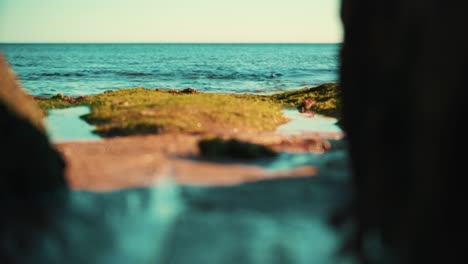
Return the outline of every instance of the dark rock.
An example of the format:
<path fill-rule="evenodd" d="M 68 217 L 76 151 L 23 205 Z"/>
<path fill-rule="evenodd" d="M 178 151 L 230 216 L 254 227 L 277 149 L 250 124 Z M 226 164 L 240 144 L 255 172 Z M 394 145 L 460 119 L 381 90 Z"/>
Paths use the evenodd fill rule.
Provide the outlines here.
<path fill-rule="evenodd" d="M 70 103 L 74 103 L 75 102 L 75 98 L 74 98 L 70 96 L 64 96 L 62 99 L 62 100 Z"/>
<path fill-rule="evenodd" d="M 187 89 L 183 89 L 182 92 L 182 93 L 191 94 L 195 94 L 200 93 L 200 92 L 192 88 L 185 88 Z"/>
<path fill-rule="evenodd" d="M 58 93 L 58 94 L 51 97 L 53 99 L 58 99 L 62 100 L 66 97 L 61 93 Z"/>
<path fill-rule="evenodd" d="M 169 89 L 168 92 L 174 94 L 179 94 L 182 93 L 178 90 L 173 89 Z"/>
<path fill-rule="evenodd" d="M 86 96 L 73 97 L 71 96 L 66 96 L 61 93 L 60 93 L 56 95 L 51 97 L 51 99 L 56 99 L 70 103 L 76 103 L 84 100 L 85 98 L 86 100 Z M 47 98 L 37 97 L 32 97 L 36 100 L 44 100 Z"/>
<path fill-rule="evenodd" d="M 86 96 L 79 96 L 75 98 L 74 97 L 75 102 L 79 102 L 84 100 L 85 98 L 86 100 Z"/>
<path fill-rule="evenodd" d="M 274 157 L 278 154 L 271 149 L 265 146 L 240 141 L 235 139 L 225 140 L 218 138 L 202 140 L 198 143 L 200 154 L 203 158 L 213 159 L 228 159 L 251 160 L 261 158 L 269 158 Z"/>

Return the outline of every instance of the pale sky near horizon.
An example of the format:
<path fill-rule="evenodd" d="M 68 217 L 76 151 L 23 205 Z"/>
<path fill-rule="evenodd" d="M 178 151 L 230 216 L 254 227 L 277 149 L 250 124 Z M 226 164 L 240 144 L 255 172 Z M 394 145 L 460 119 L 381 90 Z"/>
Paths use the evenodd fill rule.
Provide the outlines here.
<path fill-rule="evenodd" d="M 278 43 L 287 42 L 311 43 L 324 42 L 342 42 L 342 30 L 339 18 L 339 0 L 167 0 L 0 0 L 0 42 L 209 42 L 274 42 Z"/>

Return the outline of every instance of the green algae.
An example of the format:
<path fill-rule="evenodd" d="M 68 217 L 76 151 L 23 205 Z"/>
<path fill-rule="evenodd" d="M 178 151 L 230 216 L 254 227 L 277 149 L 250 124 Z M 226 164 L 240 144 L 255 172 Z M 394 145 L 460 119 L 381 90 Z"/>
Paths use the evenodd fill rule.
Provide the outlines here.
<path fill-rule="evenodd" d="M 177 132 L 206 134 L 221 131 L 243 132 L 241 131 L 258 132 L 274 131 L 278 126 L 287 122 L 281 111 L 285 107 L 294 107 L 300 104 L 305 97 L 311 96 L 318 102 L 314 109 L 317 113 L 339 118 L 340 104 L 338 84 L 324 84 L 316 87 L 269 95 L 237 94 L 199 93 L 193 90 L 171 90 L 136 88 L 131 88 L 105 92 L 97 95 L 75 98 L 61 95 L 57 95 L 50 98 L 36 98 L 36 102 L 43 110 L 64 108 L 72 106 L 85 105 L 91 107 L 91 113 L 82 117 L 89 123 L 96 126 L 96 133 L 102 136 L 118 136 Z"/>
<path fill-rule="evenodd" d="M 271 95 L 271 99 L 281 104 L 285 107 L 296 107 L 307 97 L 311 97 L 317 102 L 315 106 L 313 106 L 312 110 L 317 113 L 323 115 L 340 119 L 342 106 L 341 101 L 341 91 L 337 83 L 327 83 L 315 87 L 309 88 L 305 88 L 298 90 L 280 93 Z"/>

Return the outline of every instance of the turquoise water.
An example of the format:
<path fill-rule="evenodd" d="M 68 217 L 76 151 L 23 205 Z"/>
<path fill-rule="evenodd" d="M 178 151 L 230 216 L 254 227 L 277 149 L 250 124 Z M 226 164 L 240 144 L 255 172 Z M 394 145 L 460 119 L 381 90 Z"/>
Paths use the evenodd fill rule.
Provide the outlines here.
<path fill-rule="evenodd" d="M 85 106 L 79 106 L 70 108 L 49 110 L 48 115 L 45 119 L 47 129 L 50 139 L 54 142 L 78 140 L 93 140 L 101 138 L 97 135 L 92 133 L 95 127 L 88 124 L 79 117 L 81 116 L 90 113 L 90 109 Z M 336 124 L 337 120 L 333 118 L 317 115 L 313 117 L 302 116 L 296 109 L 284 109 L 283 114 L 291 121 L 277 128 L 277 132 L 283 134 L 319 133 L 337 133 L 341 135 L 342 131 Z"/>
<path fill-rule="evenodd" d="M 85 106 L 80 106 L 76 107 L 62 109 L 54 109 L 48 111 L 48 115 L 45 119 L 46 126 L 49 137 L 52 142 L 70 141 L 79 140 L 95 140 L 100 138 L 97 135 L 92 133 L 95 127 L 90 125 L 80 118 L 80 116 L 90 113 L 90 109 Z"/>
<path fill-rule="evenodd" d="M 46 96 L 61 93 L 74 96 L 100 93 L 106 90 L 140 86 L 148 88 L 182 88 L 191 87 L 204 91 L 214 92 L 253 93 L 271 93 L 337 81 L 339 44 L 333 44 L 0 44 L 0 52 L 4 53 L 18 75 L 24 87 L 32 94 Z"/>
<path fill-rule="evenodd" d="M 294 109 L 283 109 L 283 115 L 289 119 L 289 122 L 277 128 L 277 132 L 284 134 L 290 134 L 313 133 L 337 133 L 341 134 L 342 131 L 337 124 L 337 119 L 320 115 L 315 115 L 311 117 L 304 115 L 298 112 L 298 110 L 294 108 Z"/>

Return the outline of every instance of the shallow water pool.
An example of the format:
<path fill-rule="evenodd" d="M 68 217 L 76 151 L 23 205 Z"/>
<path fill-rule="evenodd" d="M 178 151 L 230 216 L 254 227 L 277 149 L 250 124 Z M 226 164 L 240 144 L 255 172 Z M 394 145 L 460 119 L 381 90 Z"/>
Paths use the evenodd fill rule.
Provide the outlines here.
<path fill-rule="evenodd" d="M 291 120 L 289 122 L 277 128 L 277 132 L 284 134 L 292 134 L 311 133 L 315 132 L 320 133 L 342 133 L 342 131 L 337 124 L 337 119 L 320 115 L 316 115 L 312 117 L 305 116 L 298 112 L 296 108 L 292 109 L 288 108 L 289 109 L 283 109 L 283 115 Z"/>
<path fill-rule="evenodd" d="M 79 106 L 63 109 L 54 109 L 48 111 L 48 115 L 45 120 L 47 131 L 49 137 L 52 142 L 58 142 L 75 140 L 96 140 L 100 138 L 99 136 L 93 133 L 94 127 L 90 125 L 80 118 L 83 115 L 90 113 L 89 107 L 85 106 Z"/>

